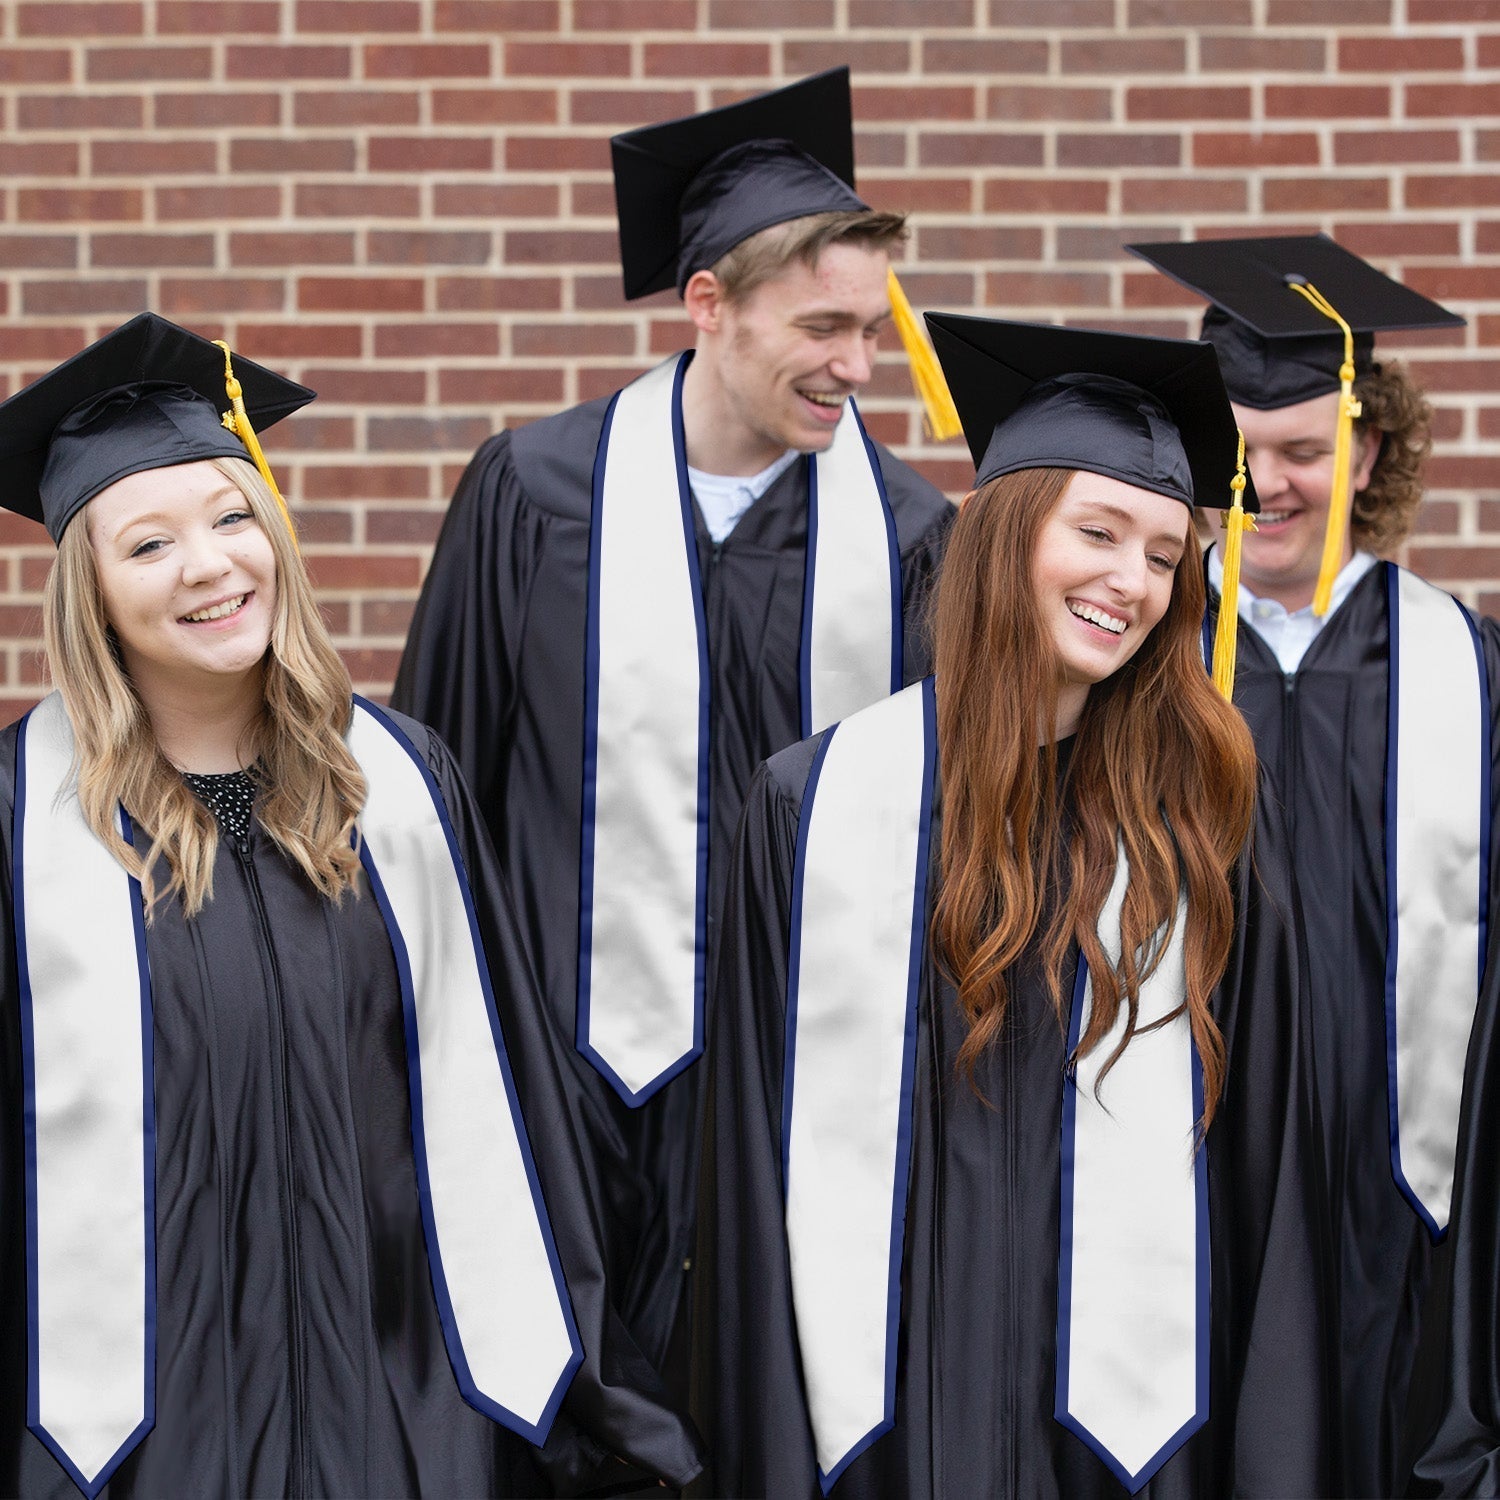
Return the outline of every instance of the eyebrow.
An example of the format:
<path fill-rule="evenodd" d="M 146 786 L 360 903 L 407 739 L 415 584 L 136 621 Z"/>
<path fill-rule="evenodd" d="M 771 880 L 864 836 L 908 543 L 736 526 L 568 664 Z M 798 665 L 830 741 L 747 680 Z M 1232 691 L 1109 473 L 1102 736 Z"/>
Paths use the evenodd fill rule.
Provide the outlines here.
<path fill-rule="evenodd" d="M 1075 502 L 1129 524 L 1134 524 L 1137 519 L 1134 513 L 1125 507 L 1101 499 L 1081 499 Z M 1186 538 L 1180 538 L 1173 533 L 1162 531 L 1149 539 L 1154 542 L 1186 547 Z"/>
<path fill-rule="evenodd" d="M 846 309 L 825 309 L 815 308 L 798 313 L 795 320 L 799 322 L 817 321 L 834 323 L 840 326 L 879 324 L 889 321 L 893 316 L 892 310 L 888 307 L 873 318 L 865 319 Z"/>
<path fill-rule="evenodd" d="M 163 512 L 152 511 L 145 514 L 128 518 L 115 534 L 111 540 L 119 540 L 134 528 L 141 526 L 150 526 L 169 523 L 171 518 Z M 236 486 L 226 480 L 223 485 L 204 497 L 203 508 L 208 509 L 228 495 L 243 495 Z M 249 503 L 246 499 L 244 508 L 249 509 Z"/>

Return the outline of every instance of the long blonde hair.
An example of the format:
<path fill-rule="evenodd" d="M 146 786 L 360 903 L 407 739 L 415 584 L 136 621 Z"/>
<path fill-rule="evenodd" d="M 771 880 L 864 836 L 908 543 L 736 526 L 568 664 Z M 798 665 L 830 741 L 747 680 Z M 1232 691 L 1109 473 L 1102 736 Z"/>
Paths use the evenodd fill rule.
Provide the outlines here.
<path fill-rule="evenodd" d="M 94 553 L 83 517 L 65 529 L 43 598 L 44 636 L 51 674 L 71 720 L 75 741 L 77 794 L 88 825 L 131 875 L 141 882 L 149 917 L 157 902 L 178 893 L 190 918 L 211 898 L 219 829 L 215 819 L 163 754 L 105 616 Z M 252 463 L 227 457 L 211 461 L 240 492 L 274 550 L 277 590 L 270 645 L 264 662 L 264 705 L 251 730 L 259 825 L 322 893 L 337 900 L 354 885 L 360 860 L 350 838 L 367 792 L 364 778 L 344 739 L 351 713 L 351 681 L 318 611 L 306 570 L 278 505 Z M 123 838 L 116 819 L 120 804 L 153 840 L 144 858 Z M 158 857 L 165 860 L 170 878 L 158 891 L 153 873 Z"/>

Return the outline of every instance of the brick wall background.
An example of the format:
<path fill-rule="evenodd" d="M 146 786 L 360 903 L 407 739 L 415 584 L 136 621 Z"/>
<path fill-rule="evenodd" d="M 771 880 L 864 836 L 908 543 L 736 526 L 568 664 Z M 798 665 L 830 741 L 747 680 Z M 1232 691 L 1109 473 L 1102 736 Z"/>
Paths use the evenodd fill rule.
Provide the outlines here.
<path fill-rule="evenodd" d="M 0 392 L 9 392 L 138 310 L 149 306 L 319 389 L 320 402 L 271 432 L 266 446 L 294 508 L 330 620 L 362 690 L 386 691 L 445 502 L 468 454 L 489 432 L 614 388 L 687 339 L 670 295 L 627 306 L 619 295 L 607 137 L 619 129 L 708 107 L 844 61 L 854 70 L 861 192 L 874 204 L 913 212 L 906 282 L 916 305 L 1183 335 L 1197 327 L 1194 301 L 1118 249 L 1126 240 L 1322 230 L 1470 318 L 1464 334 L 1382 344 L 1409 357 L 1438 406 L 1438 449 L 1413 566 L 1500 614 L 1500 0 L 36 0 L 0 0 Z M 0 517 L 0 722 L 15 716 L 41 692 L 37 602 L 52 550 L 40 526 Z M 893 342 L 864 406 L 875 433 L 956 493 L 971 475 L 962 444 L 927 445 Z"/>

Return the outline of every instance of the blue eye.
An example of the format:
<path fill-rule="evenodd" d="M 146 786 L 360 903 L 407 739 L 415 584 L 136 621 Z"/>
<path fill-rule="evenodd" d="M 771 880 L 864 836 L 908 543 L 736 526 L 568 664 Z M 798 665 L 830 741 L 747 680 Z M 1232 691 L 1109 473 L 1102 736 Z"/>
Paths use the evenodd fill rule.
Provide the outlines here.
<path fill-rule="evenodd" d="M 164 541 L 158 537 L 142 542 L 128 554 L 132 558 L 147 556 L 153 553 L 164 545 Z"/>
<path fill-rule="evenodd" d="M 221 516 L 216 524 L 220 526 L 224 526 L 237 524 L 254 519 L 250 511 L 243 509 L 237 509 L 228 512 Z"/>
<path fill-rule="evenodd" d="M 1083 534 L 1097 541 L 1108 542 L 1112 540 L 1110 534 L 1104 529 L 1086 525 L 1079 528 Z"/>

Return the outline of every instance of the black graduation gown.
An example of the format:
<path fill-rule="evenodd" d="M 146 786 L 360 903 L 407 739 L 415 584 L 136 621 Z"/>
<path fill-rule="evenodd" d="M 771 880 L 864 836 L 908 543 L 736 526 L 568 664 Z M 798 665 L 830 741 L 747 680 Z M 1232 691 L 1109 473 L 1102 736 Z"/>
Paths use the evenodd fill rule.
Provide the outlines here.
<path fill-rule="evenodd" d="M 1339 1492 L 1355 1496 L 1403 1494 L 1414 1451 L 1433 1424 L 1441 1359 L 1441 1318 L 1423 1312 L 1441 1303 L 1446 1279 L 1446 1247 L 1434 1248 L 1428 1231 L 1396 1184 L 1390 1160 L 1385 986 L 1387 901 L 1384 843 L 1389 647 L 1386 565 L 1368 570 L 1315 637 L 1295 673 L 1288 675 L 1252 626 L 1240 621 L 1234 701 L 1245 716 L 1284 808 L 1307 935 L 1315 1065 L 1326 1156 L 1338 1282 L 1338 1385 L 1341 1401 Z M 1496 899 L 1500 894 L 1500 838 L 1491 837 L 1491 941 L 1480 1008 L 1496 1004 Z M 1492 633 L 1483 632 L 1493 712 L 1500 711 L 1500 650 Z M 1493 776 L 1500 776 L 1500 733 L 1491 733 Z M 1217 594 L 1211 590 L 1211 626 L 1217 618 Z"/>
<path fill-rule="evenodd" d="M 1004 1031 L 974 1075 L 987 1105 L 954 1070 L 965 1031 L 954 990 L 936 970 L 928 944 L 921 975 L 894 1427 L 851 1463 L 832 1491 L 834 1499 L 981 1496 L 994 1500 L 1125 1496 L 1125 1489 L 1093 1451 L 1054 1420 L 1064 1035 L 1035 963 L 1016 970 Z M 1243 860 L 1238 877 L 1238 933 L 1214 1009 L 1228 1048 L 1228 1081 L 1207 1140 L 1212 1294 L 1210 1419 L 1141 1491 L 1150 1497 L 1311 1496 L 1325 1493 L 1325 1335 L 1320 1324 L 1323 1271 L 1316 1231 L 1317 1178 L 1301 1012 L 1303 979 L 1288 872 L 1263 816 L 1254 850 L 1259 882 Z M 817 739 L 774 756 L 757 775 L 747 798 L 724 914 L 701 1204 L 694 1365 L 694 1413 L 712 1451 L 701 1493 L 795 1500 L 820 1494 L 791 1304 L 781 1170 L 786 961 L 793 862 L 801 802 Z M 934 812 L 928 920 L 935 882 L 940 810 Z"/>
<path fill-rule="evenodd" d="M 543 994 L 573 1036 L 576 1010 L 586 614 L 593 467 L 607 400 L 598 400 L 489 440 L 476 453 L 455 495 L 418 606 L 391 701 L 431 726 L 450 744 L 476 796 L 513 889 Z M 715 545 L 694 507 L 710 663 L 709 969 L 713 974 L 714 924 L 743 793 L 758 762 L 800 737 L 798 691 L 807 507 L 806 466 L 796 462 L 749 508 L 724 543 Z M 692 1245 L 701 1064 L 694 1065 L 636 1109 L 627 1107 L 601 1075 L 593 1088 L 612 1124 L 608 1139 L 597 1141 L 592 1167 L 610 1204 L 607 1220 L 612 1276 L 624 1290 L 623 1316 L 648 1357 L 665 1365 Z M 929 670 L 921 622 L 953 507 L 921 477 L 877 445 L 895 522 L 902 567 L 906 682 Z"/>
<path fill-rule="evenodd" d="M 611 1312 L 602 1275 L 597 1211 L 578 1164 L 577 1133 L 586 1110 L 564 1041 L 539 1005 L 504 886 L 473 803 L 435 734 L 401 718 L 441 787 L 467 867 L 514 1074 L 586 1356 L 541 1453 L 468 1406 L 460 1396 L 440 1329 L 418 1205 L 400 988 L 387 930 L 367 889 L 337 905 L 320 896 L 256 826 L 241 850 L 220 839 L 212 901 L 190 922 L 174 902 L 146 932 L 154 1016 L 154 1081 L 157 1127 L 157 1365 L 155 1426 L 113 1476 L 105 1496 L 511 1496 L 545 1494 L 629 1472 L 608 1455 L 627 1455 L 645 1468 L 683 1480 L 698 1468 L 696 1441 Z M 16 727 L 0 735 L 0 891 L 6 931 L 0 1015 L 0 1495 L 76 1497 L 79 1491 L 27 1428 L 26 1263 L 18 1007 L 11 871 Z"/>

